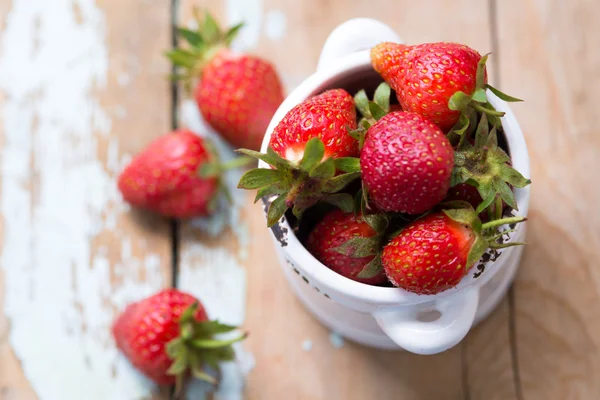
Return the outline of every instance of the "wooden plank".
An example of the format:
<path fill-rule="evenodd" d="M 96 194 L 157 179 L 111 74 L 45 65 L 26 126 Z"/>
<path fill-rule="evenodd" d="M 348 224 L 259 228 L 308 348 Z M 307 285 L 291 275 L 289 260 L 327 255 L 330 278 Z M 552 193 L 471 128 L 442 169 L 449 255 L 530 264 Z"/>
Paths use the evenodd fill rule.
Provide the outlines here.
<path fill-rule="evenodd" d="M 170 45 L 169 2 L 126 1 L 110 0 L 98 2 L 80 0 L 40 1 L 13 0 L 0 2 L 3 17 L 0 41 L 1 136 L 0 160 L 2 169 L 0 295 L 3 315 L 0 319 L 0 399 L 117 399 L 168 398 L 168 393 L 159 391 L 133 369 L 117 351 L 111 338 L 110 325 L 117 312 L 129 302 L 150 294 L 169 283 L 171 274 L 170 233 L 167 221 L 131 212 L 121 200 L 116 187 L 116 177 L 131 154 L 136 153 L 153 138 L 168 130 L 170 122 L 169 84 L 165 79 L 170 65 L 159 57 L 162 50 Z"/>
<path fill-rule="evenodd" d="M 343 398 L 348 399 L 378 398 L 392 399 L 459 399 L 467 396 L 462 386 L 473 379 L 489 381 L 489 371 L 511 369 L 507 346 L 508 330 L 487 338 L 485 345 L 496 352 L 488 357 L 501 357 L 494 368 L 488 368 L 489 363 L 483 362 L 463 377 L 464 364 L 478 356 L 489 331 L 485 324 L 470 336 L 468 349 L 460 347 L 435 357 L 420 357 L 405 353 L 375 351 L 348 343 L 338 349 L 330 342 L 330 333 L 310 316 L 292 295 L 276 261 L 260 206 L 245 205 L 241 210 L 235 208 L 221 217 L 185 223 L 181 231 L 181 247 L 180 286 L 194 292 L 204 300 L 213 315 L 239 322 L 245 320 L 240 308 L 247 308 L 246 326 L 251 334 L 245 346 L 253 355 L 256 365 L 250 374 L 246 391 L 247 398 L 266 399 L 292 398 L 313 399 Z M 378 18 L 396 28 L 408 43 L 445 40 L 464 42 L 484 52 L 491 50 L 487 6 L 485 2 L 460 1 L 444 4 L 432 0 L 415 3 L 407 1 L 374 1 L 370 2 L 333 0 L 325 2 L 315 0 L 296 2 L 228 0 L 225 4 L 208 0 L 199 5 L 208 7 L 224 20 L 235 22 L 245 19 L 248 25 L 237 45 L 273 61 L 281 72 L 287 87 L 291 90 L 314 70 L 321 47 L 330 31 L 344 20 L 358 16 Z M 182 106 L 182 124 L 207 132 L 198 118 L 195 104 L 183 101 Z M 182 21 L 189 21 L 190 10 L 198 2 L 183 0 L 179 12 Z M 493 327 L 506 325 L 506 314 L 494 314 Z M 492 393 L 496 386 L 482 384 L 476 393 Z M 214 228 L 224 221 L 235 223 L 230 227 Z M 249 205 L 249 197 L 241 196 L 238 201 Z M 244 281 L 247 275 L 248 295 L 246 300 Z M 436 380 L 436 385 L 427 384 L 426 379 Z"/>
<path fill-rule="evenodd" d="M 600 246 L 600 214 L 595 211 L 600 201 L 600 189 L 595 173 L 600 166 L 598 155 L 600 148 L 596 125 L 597 105 L 593 99 L 600 89 L 597 72 L 600 67 L 600 56 L 593 49 L 594 42 L 600 35 L 600 8 L 595 1 L 577 0 L 568 2 L 556 0 L 543 2 L 510 0 L 498 2 L 500 70 L 504 90 L 527 100 L 514 108 L 527 139 L 531 160 L 533 181 L 529 243 L 515 289 L 516 341 L 522 398 L 533 399 L 600 398 L 600 384 L 596 376 L 600 366 L 600 340 L 596 333 L 600 328 L 600 309 L 594 305 L 599 302 L 600 272 L 598 259 Z"/>

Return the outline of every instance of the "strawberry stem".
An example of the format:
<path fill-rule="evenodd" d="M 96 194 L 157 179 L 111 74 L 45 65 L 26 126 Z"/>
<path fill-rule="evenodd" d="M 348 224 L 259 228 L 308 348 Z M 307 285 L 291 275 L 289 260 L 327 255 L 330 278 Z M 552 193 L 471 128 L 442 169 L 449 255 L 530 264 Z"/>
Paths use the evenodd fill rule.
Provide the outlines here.
<path fill-rule="evenodd" d="M 509 217 L 497 220 L 491 221 L 485 223 L 481 225 L 482 230 L 485 230 L 495 228 L 504 225 L 509 224 L 513 224 L 523 222 L 527 219 L 524 217 L 516 216 L 514 217 Z"/>

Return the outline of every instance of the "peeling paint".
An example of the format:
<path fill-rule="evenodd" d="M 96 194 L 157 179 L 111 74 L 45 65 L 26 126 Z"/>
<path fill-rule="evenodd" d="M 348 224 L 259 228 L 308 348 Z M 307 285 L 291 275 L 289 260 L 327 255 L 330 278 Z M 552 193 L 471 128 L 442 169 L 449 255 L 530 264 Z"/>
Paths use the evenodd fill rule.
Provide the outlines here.
<path fill-rule="evenodd" d="M 233 325 L 243 325 L 245 319 L 246 303 L 246 272 L 239 260 L 246 259 L 249 240 L 248 225 L 241 217 L 241 212 L 246 200 L 246 194 L 236 188 L 242 174 L 242 170 L 235 170 L 227 173 L 223 180 L 231 195 L 232 203 L 228 204 L 223 197 L 219 206 L 219 212 L 210 217 L 193 219 L 190 223 L 191 228 L 213 238 L 221 237 L 230 228 L 231 238 L 236 243 L 228 248 L 210 246 L 200 241 L 194 240 L 186 241 L 182 252 L 179 280 L 179 287 L 197 296 L 207 308 L 210 318 L 216 318 L 225 323 Z M 236 344 L 236 361 L 222 364 L 222 382 L 214 398 L 218 400 L 235 400 L 242 399 L 246 376 L 255 364 L 252 354 L 244 350 L 244 343 Z M 184 101 L 181 108 L 182 126 L 189 128 L 200 136 L 209 138 L 214 144 L 222 160 L 226 161 L 236 156 L 231 149 L 201 118 L 196 105 L 193 101 Z M 203 398 L 213 388 L 200 382 L 196 382 L 188 387 L 188 398 L 196 400 Z M 234 246 L 237 251 L 229 250 Z"/>
<path fill-rule="evenodd" d="M 263 15 L 263 0 L 226 0 L 226 10 L 227 22 L 230 26 L 244 21 L 244 26 L 239 35 L 232 44 L 232 49 L 239 51 L 246 51 L 255 48 L 258 44 L 261 35 Z"/>
<path fill-rule="evenodd" d="M 305 339 L 302 343 L 302 350 L 306 352 L 307 352 L 311 351 L 313 346 L 313 342 L 309 339 Z"/>
<path fill-rule="evenodd" d="M 344 339 L 339 333 L 335 332 L 330 332 L 329 336 L 329 340 L 331 344 L 334 348 L 339 349 L 343 347 L 345 343 Z"/>
<path fill-rule="evenodd" d="M 280 41 L 285 37 L 287 28 L 287 20 L 286 16 L 284 12 L 280 10 L 269 10 L 265 16 L 265 35 L 270 39 L 276 41 Z"/>
<path fill-rule="evenodd" d="M 93 0 L 14 0 L 1 37 L 0 88 L 4 93 L 2 116 L 4 146 L 0 151 L 2 178 L 1 211 L 4 219 L 3 248 L 0 263 L 5 279 L 4 295 L 6 315 L 10 323 L 9 342 L 29 382 L 40 399 L 80 400 L 83 392 L 88 400 L 149 398 L 155 388 L 119 355 L 111 338 L 110 327 L 115 311 L 130 302 L 151 294 L 163 285 L 160 256 L 149 253 L 141 260 L 132 255 L 130 238 L 116 227 L 117 217 L 129 208 L 120 201 L 114 175 L 119 166 L 119 143 L 110 137 L 111 120 L 94 95 L 106 86 L 108 63 L 105 16 Z M 114 264 L 107 258 L 108 248 L 103 244 L 94 249 L 92 242 L 97 235 L 108 231 L 115 238 L 114 243 L 122 242 L 122 259 Z M 99 144 L 109 141 L 106 168 L 97 158 Z M 144 282 L 139 282 L 139 272 L 144 270 Z"/>

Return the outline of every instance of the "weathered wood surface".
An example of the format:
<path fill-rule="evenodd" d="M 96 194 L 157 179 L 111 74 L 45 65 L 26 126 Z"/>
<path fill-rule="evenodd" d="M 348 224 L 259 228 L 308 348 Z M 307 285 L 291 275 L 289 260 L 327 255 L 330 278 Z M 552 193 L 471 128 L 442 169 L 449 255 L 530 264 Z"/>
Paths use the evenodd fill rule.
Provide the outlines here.
<path fill-rule="evenodd" d="M 171 66 L 159 56 L 163 48 L 170 46 L 170 7 L 164 2 L 110 0 L 97 2 L 82 0 L 38 1 L 14 0 L 0 2 L 2 25 L 0 67 L 1 110 L 2 220 L 1 297 L 4 313 L 0 320 L 0 398 L 9 400 L 34 399 L 107 399 L 168 398 L 168 391 L 161 393 L 139 376 L 117 352 L 109 332 L 112 319 L 127 303 L 169 285 L 171 280 L 171 241 L 168 221 L 131 212 L 119 198 L 115 178 L 125 161 L 153 138 L 170 128 L 170 90 L 165 78 Z"/>
<path fill-rule="evenodd" d="M 492 52 L 489 78 L 507 92 L 527 100 L 513 106 L 526 135 L 531 156 L 533 185 L 529 243 L 517 282 L 507 299 L 456 348 L 435 357 L 421 357 L 405 353 L 374 351 L 347 342 L 342 344 L 304 310 L 289 289 L 276 261 L 260 207 L 237 191 L 234 206 L 215 217 L 180 223 L 177 236 L 178 266 L 171 263 L 172 234 L 167 221 L 136 215 L 121 204 L 113 180 L 128 156 L 170 128 L 172 100 L 165 76 L 169 69 L 160 52 L 170 45 L 171 7 L 168 1 L 129 0 L 32 2 L 0 0 L 0 103 L 1 207 L 0 322 L 0 399 L 82 399 L 113 399 L 169 398 L 132 372 L 116 353 L 107 330 L 116 311 L 128 302 L 169 284 L 174 270 L 178 286 L 199 295 L 212 315 L 231 323 L 241 323 L 252 335 L 239 349 L 241 362 L 227 366 L 228 381 L 216 398 L 283 399 L 551 399 L 600 399 L 598 339 L 600 316 L 598 309 L 600 226 L 600 190 L 593 173 L 600 167 L 592 95 L 600 90 L 600 58 L 593 39 L 600 37 L 600 5 L 592 1 L 473 1 L 343 0 L 278 1 L 274 0 L 176 1 L 175 21 L 188 25 L 192 6 L 208 7 L 224 22 L 248 22 L 236 47 L 270 58 L 281 72 L 289 92 L 314 70 L 322 43 L 335 25 L 355 16 L 375 17 L 393 26 L 408 43 L 443 40 L 461 41 L 483 52 Z M 210 135 L 197 116 L 196 106 L 182 95 L 176 104 L 179 125 Z M 205 388 L 196 384 L 188 389 L 188 399 L 200 399 Z M 72 345 L 64 356 L 55 347 L 66 340 Z M 30 332 L 42 324 L 47 335 Z M 77 43 L 68 50 L 62 45 L 70 39 Z"/>

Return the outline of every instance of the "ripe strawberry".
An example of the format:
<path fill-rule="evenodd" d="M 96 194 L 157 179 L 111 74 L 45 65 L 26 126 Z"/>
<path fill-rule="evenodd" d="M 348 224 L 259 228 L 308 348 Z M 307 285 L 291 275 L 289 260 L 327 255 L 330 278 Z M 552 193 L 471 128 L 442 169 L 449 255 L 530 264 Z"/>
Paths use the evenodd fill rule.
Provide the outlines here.
<path fill-rule="evenodd" d="M 395 286 L 417 294 L 435 294 L 456 286 L 489 247 L 498 249 L 522 243 L 499 243 L 495 240 L 507 232 L 497 233 L 497 228 L 502 225 L 525 221 L 523 217 L 513 217 L 492 221 L 482 225 L 474 211 L 465 209 L 454 209 L 430 214 L 413 222 L 406 227 L 384 247 L 381 259 L 383 267 L 388 278 Z"/>
<path fill-rule="evenodd" d="M 358 142 L 348 133 L 356 129 L 356 112 L 351 95 L 341 89 L 333 89 L 315 96 L 292 108 L 275 128 L 272 135 L 267 153 L 263 154 L 243 148 L 240 152 L 258 158 L 270 165 L 271 169 L 254 169 L 249 171 L 241 178 L 238 187 L 245 189 L 259 189 L 255 200 L 270 195 L 272 200 L 268 213 L 268 226 L 274 225 L 283 215 L 288 208 L 292 208 L 295 215 L 299 218 L 303 211 L 320 201 L 325 201 L 335 205 L 348 212 L 352 210 L 353 200 L 350 194 L 337 193 L 349 183 L 360 176 L 358 160 L 350 157 L 358 155 Z"/>
<path fill-rule="evenodd" d="M 356 112 L 352 96 L 343 89 L 333 89 L 312 97 L 304 102 L 299 104 L 289 111 L 275 128 L 269 142 L 270 147 L 280 156 L 291 162 L 298 162 L 303 158 L 306 145 L 310 139 L 319 138 L 325 145 L 324 157 L 329 158 L 356 156 L 358 152 L 358 143 L 347 132 L 356 128 Z"/>
<path fill-rule="evenodd" d="M 379 234 L 362 216 L 351 213 L 345 213 L 340 210 L 334 210 L 327 214 L 314 228 L 310 233 L 307 240 L 307 248 L 312 255 L 325 265 L 334 271 L 350 279 L 363 283 L 374 285 L 382 284 L 387 280 L 381 268 L 372 277 L 368 274 L 369 266 L 377 254 L 381 239 L 381 230 Z"/>
<path fill-rule="evenodd" d="M 246 54 L 235 54 L 227 48 L 242 25 L 238 25 L 223 34 L 213 18 L 207 13 L 203 21 L 198 17 L 198 31 L 179 28 L 178 32 L 188 43 L 190 49 L 179 49 L 166 53 L 174 64 L 187 70 L 186 74 L 180 77 L 188 83 L 197 78 L 201 78 L 195 89 L 195 98 L 200 111 L 206 122 L 234 146 L 258 150 L 269 122 L 283 100 L 283 89 L 278 75 L 272 64 L 261 58 Z"/>
<path fill-rule="evenodd" d="M 379 209 L 384 211 L 399 212 L 416 215 L 431 209 L 443 199 L 450 186 L 450 179 L 454 161 L 454 154 L 450 143 L 438 127 L 418 114 L 409 112 L 393 112 L 386 115 L 369 129 L 360 156 L 363 183 L 369 195 L 370 201 Z"/>
<path fill-rule="evenodd" d="M 398 98 L 403 110 L 417 112 L 432 121 L 446 132 L 458 122 L 460 115 L 459 110 L 449 108 L 450 99 L 457 91 L 461 91 L 468 96 L 472 96 L 476 89 L 482 88 L 488 83 L 484 64 L 482 74 L 482 82 L 477 81 L 478 64 L 482 57 L 478 52 L 464 45 L 453 43 L 430 43 L 413 46 L 409 46 L 391 43 L 383 43 L 374 47 L 371 52 L 372 63 L 375 68 L 397 93 Z"/>
<path fill-rule="evenodd" d="M 132 160 L 119 177 L 118 186 L 125 200 L 134 206 L 156 212 L 165 216 L 181 218 L 206 215 L 213 211 L 220 184 L 218 174 L 224 170 L 237 166 L 242 159 L 237 159 L 227 165 L 219 165 L 216 154 L 210 150 L 209 143 L 188 130 L 179 130 L 158 138 Z M 201 174 L 199 170 L 210 167 L 212 173 Z"/>
<path fill-rule="evenodd" d="M 197 378 L 213 382 L 213 378 L 203 370 L 207 365 L 217 369 L 220 361 L 232 360 L 235 356 L 231 344 L 245 338 L 245 334 L 230 340 L 219 340 L 212 338 L 216 334 L 230 332 L 237 328 L 214 321 L 209 321 L 206 311 L 198 300 L 189 294 L 173 289 L 167 289 L 139 302 L 130 304 L 114 322 L 112 331 L 118 348 L 135 367 L 158 384 L 167 385 L 177 384 L 180 390 L 184 378 L 190 373 Z"/>

